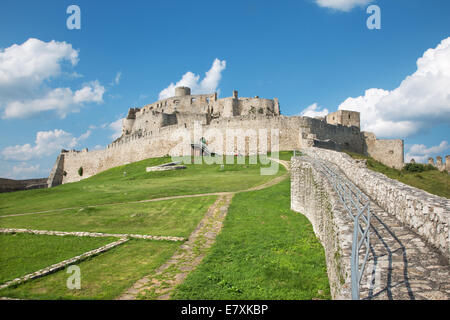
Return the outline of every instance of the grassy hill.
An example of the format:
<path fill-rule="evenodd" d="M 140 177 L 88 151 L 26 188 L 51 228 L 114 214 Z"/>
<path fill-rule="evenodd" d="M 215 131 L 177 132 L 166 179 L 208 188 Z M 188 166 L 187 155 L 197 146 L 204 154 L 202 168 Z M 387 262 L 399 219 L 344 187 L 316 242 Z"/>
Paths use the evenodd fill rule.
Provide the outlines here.
<path fill-rule="evenodd" d="M 248 158 L 245 158 L 246 164 L 226 164 L 222 165 L 195 164 L 187 165 L 187 169 L 182 170 L 146 173 L 146 167 L 158 165 L 172 161 L 169 157 L 149 159 L 126 165 L 113 168 L 76 183 L 70 183 L 47 189 L 41 189 L 0 194 L 0 216 L 12 214 L 66 208 L 134 201 L 180 195 L 186 195 L 217 192 L 244 190 L 271 180 L 274 176 L 260 176 L 260 168 L 269 165 L 254 164 L 248 164 Z M 287 171 L 280 165 L 276 176 L 281 175 Z"/>
<path fill-rule="evenodd" d="M 245 158 L 245 164 L 188 165 L 185 170 L 146 173 L 145 167 L 170 162 L 171 158 L 154 158 L 111 169 L 79 182 L 62 185 L 55 188 L 0 194 L 0 227 L 64 231 L 79 231 L 188 237 L 196 228 L 218 196 L 206 193 L 243 191 L 263 184 L 287 172 L 280 164 L 277 174 L 270 176 L 261 175 L 260 170 L 264 165 L 251 163 Z M 262 190 L 236 194 L 225 222 L 225 229 L 203 263 L 199 265 L 200 276 L 207 274 L 214 282 L 202 284 L 197 282 L 197 272 L 179 292 L 179 298 L 242 298 L 293 299 L 330 298 L 323 249 L 313 233 L 312 226 L 306 218 L 289 210 L 289 178 L 280 183 Z M 67 274 L 65 269 L 0 291 L 0 296 L 29 299 L 115 299 L 138 280 L 165 264 L 185 242 L 176 242 L 133 239 L 110 250 L 77 263 L 82 273 L 81 290 L 69 290 L 66 286 Z M 25 274 L 114 240 L 109 238 L 87 238 L 10 234 L 0 236 L 0 247 L 8 250 L 0 250 L 0 279 L 4 280 Z M 205 291 L 202 297 L 188 288 L 192 286 L 204 286 Z M 280 158 L 290 160 L 291 152 L 280 152 Z M 231 249 L 231 256 L 222 257 L 220 251 Z M 214 279 L 224 276 L 217 291 Z M 188 195 L 188 197 L 162 200 L 158 198 Z M 229 270 L 241 278 L 232 279 Z M 235 287 L 245 293 L 236 295 Z M 207 271 L 214 265 L 214 272 Z"/>

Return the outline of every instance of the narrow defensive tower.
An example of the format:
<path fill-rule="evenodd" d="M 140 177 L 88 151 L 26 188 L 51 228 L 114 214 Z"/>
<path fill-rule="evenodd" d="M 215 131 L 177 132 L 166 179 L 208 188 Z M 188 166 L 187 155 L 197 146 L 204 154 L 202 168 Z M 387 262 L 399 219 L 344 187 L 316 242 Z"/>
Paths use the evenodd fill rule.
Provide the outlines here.
<path fill-rule="evenodd" d="M 175 90 L 175 96 L 190 96 L 191 94 L 191 89 L 188 87 L 176 87 Z"/>

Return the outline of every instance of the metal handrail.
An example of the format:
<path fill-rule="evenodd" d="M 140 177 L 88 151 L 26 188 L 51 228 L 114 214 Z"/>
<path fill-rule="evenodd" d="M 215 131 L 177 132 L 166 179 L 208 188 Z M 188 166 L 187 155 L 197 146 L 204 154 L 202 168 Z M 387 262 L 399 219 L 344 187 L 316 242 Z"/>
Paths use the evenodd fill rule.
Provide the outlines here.
<path fill-rule="evenodd" d="M 313 161 L 325 175 L 330 182 L 332 183 L 333 187 L 354 223 L 353 234 L 351 260 L 351 272 L 352 300 L 360 300 L 360 284 L 368 257 L 370 245 L 370 219 L 371 215 L 370 208 L 370 199 L 363 193 L 348 179 L 339 175 L 322 161 L 314 158 Z M 363 245 L 365 245 L 365 254 L 360 265 L 359 253 Z"/>
<path fill-rule="evenodd" d="M 211 153 L 206 144 L 202 142 L 200 143 L 191 143 L 191 146 L 195 148 L 197 148 L 203 151 L 203 154 L 207 155 L 205 156 L 210 156 L 211 154 Z"/>

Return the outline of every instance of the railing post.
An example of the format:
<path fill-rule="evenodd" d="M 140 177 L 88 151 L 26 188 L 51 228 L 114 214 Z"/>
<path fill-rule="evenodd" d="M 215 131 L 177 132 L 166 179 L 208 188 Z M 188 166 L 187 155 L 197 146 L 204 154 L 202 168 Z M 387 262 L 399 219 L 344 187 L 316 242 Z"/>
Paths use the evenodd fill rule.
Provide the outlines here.
<path fill-rule="evenodd" d="M 359 260 L 358 243 L 359 221 L 357 217 L 354 221 L 353 239 L 352 246 L 352 257 L 351 270 L 352 290 L 352 300 L 359 300 Z"/>

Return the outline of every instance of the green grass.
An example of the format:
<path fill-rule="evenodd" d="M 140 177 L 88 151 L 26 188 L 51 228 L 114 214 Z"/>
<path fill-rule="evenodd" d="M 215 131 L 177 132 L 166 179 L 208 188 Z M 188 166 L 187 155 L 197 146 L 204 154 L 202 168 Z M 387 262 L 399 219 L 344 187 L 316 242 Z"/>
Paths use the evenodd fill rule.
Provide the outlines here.
<path fill-rule="evenodd" d="M 38 279 L 32 280 L 16 287 L 8 288 L 0 291 L 0 296 L 25 299 L 113 299 L 117 297 L 134 284 L 134 282 L 140 279 L 162 264 L 173 254 L 181 243 L 139 240 L 130 240 L 130 241 L 97 256 L 88 259 L 77 264 L 80 268 L 81 274 L 81 290 L 70 290 L 65 286 L 69 275 L 65 269 Z"/>
<path fill-rule="evenodd" d="M 217 164 L 187 165 L 188 169 L 172 171 L 146 173 L 146 167 L 171 162 L 171 158 L 157 158 L 145 160 L 127 165 L 113 168 L 76 183 L 71 183 L 48 189 L 40 189 L 0 194 L 0 215 L 40 211 L 73 207 L 80 207 L 97 204 L 104 204 L 157 198 L 178 195 L 209 193 L 223 191 L 236 191 L 250 188 L 268 181 L 274 178 L 274 176 L 260 175 L 261 165 L 239 164 L 225 164 L 223 168 Z M 285 174 L 285 169 L 280 165 L 277 175 Z M 125 177 L 123 172 L 127 173 Z"/>
<path fill-rule="evenodd" d="M 281 160 L 290 161 L 293 156 L 293 151 L 279 151 L 278 159 L 279 158 Z M 272 154 L 269 155 L 272 156 Z"/>
<path fill-rule="evenodd" d="M 450 175 L 446 172 L 440 172 L 437 170 L 429 170 L 417 173 L 418 172 L 409 172 L 405 170 L 399 170 L 388 167 L 372 158 L 355 153 L 349 152 L 345 152 L 355 159 L 366 159 L 368 168 L 374 171 L 382 173 L 392 179 L 394 179 L 406 184 L 426 191 L 433 194 L 443 197 L 450 198 Z"/>
<path fill-rule="evenodd" d="M 218 235 L 216 242 L 209 253 L 195 271 L 189 275 L 184 283 L 178 286 L 174 295 L 174 299 L 311 299 L 315 298 L 330 299 L 330 292 L 327 275 L 324 251 L 306 217 L 290 210 L 290 183 L 287 179 L 279 184 L 263 190 L 235 195 L 226 218 L 222 232 Z"/>
<path fill-rule="evenodd" d="M 216 196 L 200 197 L 142 203 L 103 206 L 39 214 L 0 218 L 0 227 L 7 228 L 22 228 L 44 230 L 101 232 L 108 233 L 128 233 L 187 237 L 198 224 L 208 209 L 215 202 Z"/>
<path fill-rule="evenodd" d="M 54 264 L 76 256 L 89 251 L 118 240 L 115 238 L 91 238 L 85 237 L 63 236 L 36 235 L 28 234 L 0 234 L 0 284 L 36 271 Z"/>

